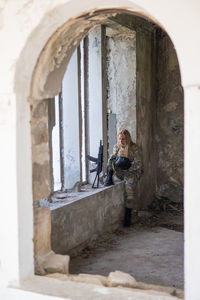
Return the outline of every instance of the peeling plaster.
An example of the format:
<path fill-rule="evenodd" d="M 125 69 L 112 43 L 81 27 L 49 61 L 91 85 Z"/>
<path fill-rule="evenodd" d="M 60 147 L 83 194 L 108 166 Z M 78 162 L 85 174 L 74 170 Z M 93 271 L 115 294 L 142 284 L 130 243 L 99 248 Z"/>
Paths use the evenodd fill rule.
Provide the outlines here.
<path fill-rule="evenodd" d="M 61 88 L 62 80 L 68 63 L 74 50 L 78 46 L 80 42 L 89 32 L 92 29 L 99 24 L 104 22 L 109 16 L 116 15 L 114 14 L 105 15 L 101 15 L 87 18 L 85 17 L 80 17 L 80 18 L 71 20 L 66 23 L 54 33 L 55 34 L 51 37 L 42 51 L 35 69 L 33 75 L 31 93 L 32 97 L 37 98 L 35 99 L 49 98 L 53 97 L 60 92 Z"/>
<path fill-rule="evenodd" d="M 125 27 L 121 26 L 117 24 L 117 25 L 110 27 L 106 27 L 107 43 L 107 80 L 108 102 L 108 108 L 109 112 L 116 115 L 117 126 L 116 130 L 118 131 L 125 128 L 129 130 L 134 141 L 136 141 L 136 32 Z"/>

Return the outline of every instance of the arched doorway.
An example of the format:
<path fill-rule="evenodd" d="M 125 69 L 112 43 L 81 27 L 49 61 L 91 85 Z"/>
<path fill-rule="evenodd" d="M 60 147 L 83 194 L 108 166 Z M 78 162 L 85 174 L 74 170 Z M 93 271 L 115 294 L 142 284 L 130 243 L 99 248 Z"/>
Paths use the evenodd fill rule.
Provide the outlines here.
<path fill-rule="evenodd" d="M 106 11 L 80 17 L 72 22 L 64 24 L 48 41 L 39 58 L 33 74 L 30 100 L 32 107 L 32 137 L 33 143 L 32 147 L 33 169 L 33 195 L 35 207 L 35 235 L 34 239 L 35 243 L 35 255 L 42 255 L 51 250 L 51 241 L 50 232 L 44 225 L 46 219 L 48 228 L 49 218 L 49 211 L 43 207 L 39 207 L 39 202 L 43 197 L 48 197 L 51 192 L 50 159 L 50 155 L 48 147 L 48 129 L 47 125 L 48 109 L 48 100 L 42 99 L 52 98 L 60 91 L 62 78 L 69 60 L 74 49 L 80 42 L 80 41 L 91 29 L 99 24 L 107 24 L 108 20 L 120 23 L 128 27 L 139 28 L 137 56 L 137 63 L 138 67 L 137 72 L 137 97 L 138 101 L 137 105 L 138 117 L 137 127 L 139 143 L 143 150 L 145 175 L 141 185 L 139 206 L 147 207 L 153 201 L 156 193 L 161 200 L 171 196 L 167 194 L 173 194 L 174 198 L 181 197 L 179 192 L 183 187 L 171 182 L 162 181 L 162 177 L 170 177 L 166 170 L 170 167 L 158 168 L 154 157 L 160 161 L 159 164 L 163 167 L 164 160 L 168 160 L 172 165 L 169 174 L 174 173 L 174 165 L 177 160 L 183 161 L 182 141 L 178 151 L 177 135 L 176 134 L 175 141 L 168 141 L 166 145 L 162 145 L 161 141 L 161 135 L 165 143 L 173 128 L 180 137 L 182 131 L 183 124 L 174 124 L 170 125 L 169 131 L 165 134 L 170 118 L 164 118 L 165 113 L 175 111 L 179 104 L 168 99 L 174 97 L 179 98 L 180 103 L 182 103 L 179 69 L 175 71 L 178 74 L 173 78 L 178 78 L 175 88 L 179 88 L 180 95 L 167 95 L 163 97 L 162 88 L 166 95 L 168 77 L 174 72 L 174 65 L 178 68 L 178 62 L 175 54 L 170 57 L 172 66 L 169 65 L 165 80 L 162 80 L 162 76 L 155 76 L 156 73 L 164 74 L 167 64 L 166 62 L 163 68 L 161 56 L 168 57 L 162 48 L 169 47 L 170 51 L 174 51 L 173 46 L 168 38 L 166 34 L 162 36 L 161 30 L 155 23 L 151 23 L 149 29 L 144 20 L 138 17 L 132 18 L 127 15 L 127 20 L 125 14 L 120 15 L 121 11 L 112 10 L 114 11 Z M 170 161 L 165 151 L 167 145 L 170 149 Z M 161 118 L 159 113 L 165 105 L 163 116 Z M 182 171 L 180 171 L 179 178 L 182 182 Z M 153 123 L 154 119 L 159 119 L 158 123 Z M 157 177 L 153 174 L 159 173 L 163 174 Z M 43 229 L 44 230 L 43 239 L 40 238 Z M 160 147 L 157 153 L 152 150 Z M 159 40 L 161 35 L 164 40 L 164 42 Z M 157 79 L 161 84 L 155 85 Z M 163 123 L 158 131 L 159 125 L 163 120 Z M 172 84 L 168 82 L 169 85 L 172 91 Z M 157 146 L 154 142 L 157 136 Z M 141 31 L 146 29 L 146 34 Z M 180 115 L 180 122 L 184 122 L 183 121 Z M 170 75 L 170 67 L 173 71 Z M 83 27 L 81 32 L 79 27 Z M 159 102 L 158 111 L 156 109 Z M 164 126 L 165 130 L 160 130 Z M 176 151 L 172 148 L 176 146 Z M 176 182 L 176 177 L 172 179 Z M 155 90 L 157 90 L 158 96 L 156 94 Z M 157 37 L 153 40 L 154 35 Z M 157 67 L 161 67 L 160 71 Z M 175 117 L 179 118 L 179 114 Z M 178 185 L 178 192 L 176 191 Z"/>

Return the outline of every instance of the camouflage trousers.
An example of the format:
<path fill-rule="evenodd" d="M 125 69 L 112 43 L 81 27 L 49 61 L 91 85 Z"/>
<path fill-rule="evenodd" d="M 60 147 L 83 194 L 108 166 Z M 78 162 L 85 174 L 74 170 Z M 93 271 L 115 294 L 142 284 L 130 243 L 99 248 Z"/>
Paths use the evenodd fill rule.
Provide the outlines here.
<path fill-rule="evenodd" d="M 124 198 L 124 203 L 125 207 L 135 209 L 137 209 L 137 189 L 138 181 L 139 181 L 136 173 L 128 170 L 123 170 L 119 168 L 113 166 L 113 164 L 111 164 L 108 166 L 114 170 L 114 175 L 121 180 L 125 181 L 124 182 L 125 190 L 124 188 L 125 193 Z"/>

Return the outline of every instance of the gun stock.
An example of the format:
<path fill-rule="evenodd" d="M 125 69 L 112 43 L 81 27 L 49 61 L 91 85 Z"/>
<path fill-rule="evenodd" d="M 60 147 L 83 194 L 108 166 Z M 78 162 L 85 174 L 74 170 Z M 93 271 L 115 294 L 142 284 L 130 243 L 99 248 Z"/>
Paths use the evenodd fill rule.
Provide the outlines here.
<path fill-rule="evenodd" d="M 96 186 L 98 189 L 99 185 L 99 176 L 102 170 L 103 160 L 103 149 L 102 140 L 100 140 L 100 144 L 98 154 L 98 158 L 93 157 L 89 155 L 86 156 L 88 160 L 95 162 L 97 164 L 96 168 L 92 169 L 91 171 L 90 169 L 90 173 L 96 172 L 96 174 L 93 184 L 92 183 L 92 188 L 95 188 L 95 182 L 97 178 L 97 186 Z"/>
<path fill-rule="evenodd" d="M 90 173 L 92 173 L 98 170 L 96 169 L 98 168 L 93 168 L 95 169 L 90 170 Z"/>

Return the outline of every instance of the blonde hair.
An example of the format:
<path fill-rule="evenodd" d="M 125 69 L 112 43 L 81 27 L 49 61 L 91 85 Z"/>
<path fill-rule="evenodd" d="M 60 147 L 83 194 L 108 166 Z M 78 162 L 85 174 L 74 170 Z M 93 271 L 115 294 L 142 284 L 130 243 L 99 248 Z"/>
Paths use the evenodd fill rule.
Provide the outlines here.
<path fill-rule="evenodd" d="M 128 148 L 134 145 L 134 141 L 133 143 L 130 133 L 127 129 L 122 129 L 124 130 L 120 130 L 118 133 L 118 138 L 120 134 L 121 135 L 124 135 L 126 140 L 126 144 L 128 145 Z M 120 146 L 119 144 L 118 142 L 118 146 Z"/>

